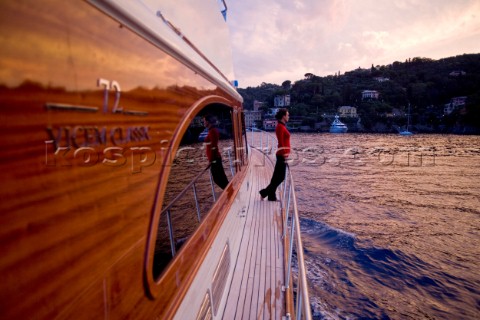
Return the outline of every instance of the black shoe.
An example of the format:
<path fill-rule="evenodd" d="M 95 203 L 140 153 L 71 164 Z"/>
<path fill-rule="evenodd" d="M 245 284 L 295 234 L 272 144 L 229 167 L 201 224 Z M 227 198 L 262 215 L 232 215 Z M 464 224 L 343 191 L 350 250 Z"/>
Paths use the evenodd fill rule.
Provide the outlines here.
<path fill-rule="evenodd" d="M 268 197 L 268 201 L 277 201 L 276 195 L 275 194 L 272 196 L 269 195 Z"/>
<path fill-rule="evenodd" d="M 263 198 L 267 197 L 267 191 L 264 189 L 263 189 L 259 191 L 260 194 L 262 199 L 265 199 Z"/>

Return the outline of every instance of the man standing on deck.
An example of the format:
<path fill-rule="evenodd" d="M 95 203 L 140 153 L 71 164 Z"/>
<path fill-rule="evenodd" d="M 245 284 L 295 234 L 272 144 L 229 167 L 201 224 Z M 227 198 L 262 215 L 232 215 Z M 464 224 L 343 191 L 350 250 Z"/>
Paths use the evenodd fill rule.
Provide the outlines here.
<path fill-rule="evenodd" d="M 204 140 L 206 147 L 206 152 L 208 160 L 209 160 L 211 173 L 214 181 L 221 189 L 225 189 L 228 184 L 228 180 L 223 167 L 221 155 L 219 151 L 218 144 L 220 136 L 218 129 L 216 127 L 217 119 L 212 115 L 208 114 L 204 116 L 204 124 L 207 129 L 208 127 L 208 134 Z"/>
<path fill-rule="evenodd" d="M 278 123 L 276 127 L 276 135 L 278 142 L 278 149 L 276 153 L 276 162 L 273 174 L 271 180 L 270 184 L 264 189 L 260 190 L 260 194 L 262 199 L 268 196 L 268 201 L 276 201 L 276 190 L 279 185 L 284 181 L 286 172 L 286 160 L 290 153 L 290 134 L 286 126 L 289 119 L 289 113 L 287 109 L 283 108 L 279 109 L 275 117 L 277 119 Z"/>

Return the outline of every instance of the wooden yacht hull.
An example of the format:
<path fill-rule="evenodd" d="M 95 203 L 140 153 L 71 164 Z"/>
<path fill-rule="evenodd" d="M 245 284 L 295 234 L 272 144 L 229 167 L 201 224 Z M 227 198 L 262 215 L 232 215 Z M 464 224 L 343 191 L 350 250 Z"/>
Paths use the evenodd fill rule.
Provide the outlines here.
<path fill-rule="evenodd" d="M 196 63 L 178 55 L 172 47 L 144 25 L 137 25 L 128 14 L 130 1 L 122 11 L 109 1 L 1 1 L 0 6 L 0 154 L 0 275 L 0 319 L 161 319 L 174 317 L 229 211 L 237 209 L 234 199 L 243 181 L 245 163 L 242 149 L 235 150 L 236 174 L 207 217 L 160 278 L 152 276 L 152 260 L 158 221 L 172 161 L 190 121 L 207 105 L 220 105 L 231 108 L 234 142 L 237 147 L 245 145 L 241 133 L 241 100 L 221 77 L 208 72 L 209 64 Z M 155 13 L 145 12 L 146 19 L 155 19 Z M 236 245 L 230 240 L 231 249 Z"/>

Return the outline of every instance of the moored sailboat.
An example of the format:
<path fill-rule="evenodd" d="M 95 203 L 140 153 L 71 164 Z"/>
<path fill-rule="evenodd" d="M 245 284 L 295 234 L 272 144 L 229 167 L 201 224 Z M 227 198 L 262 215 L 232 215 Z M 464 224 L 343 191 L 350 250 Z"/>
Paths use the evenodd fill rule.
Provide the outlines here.
<path fill-rule="evenodd" d="M 409 131 L 410 123 L 410 103 L 408 106 L 407 123 L 406 128 L 404 130 L 400 130 L 399 133 L 400 135 L 407 136 L 413 135 L 413 133 Z"/>

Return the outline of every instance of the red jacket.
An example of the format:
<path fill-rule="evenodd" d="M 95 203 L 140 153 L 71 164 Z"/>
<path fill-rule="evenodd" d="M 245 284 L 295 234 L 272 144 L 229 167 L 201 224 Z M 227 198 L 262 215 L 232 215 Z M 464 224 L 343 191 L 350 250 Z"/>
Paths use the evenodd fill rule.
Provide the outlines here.
<path fill-rule="evenodd" d="M 221 157 L 220 153 L 218 149 L 218 145 L 219 137 L 220 137 L 218 129 L 214 127 L 210 127 L 208 134 L 206 137 L 204 141 L 206 146 L 206 152 L 209 162 L 212 162 L 213 160 L 221 158 Z"/>
<path fill-rule="evenodd" d="M 288 130 L 285 125 L 281 122 L 278 122 L 277 126 L 276 127 L 276 135 L 278 142 L 278 149 L 276 153 L 276 155 L 281 155 L 287 158 L 290 153 L 290 134 Z"/>

